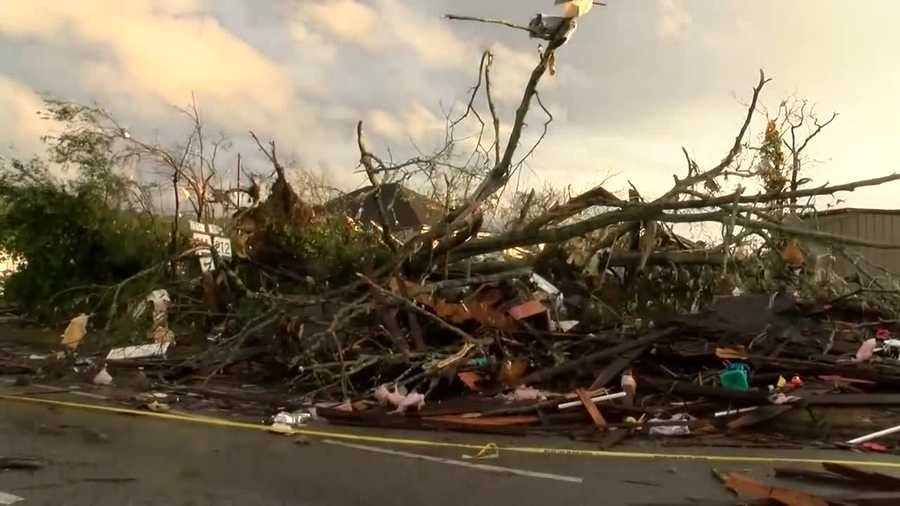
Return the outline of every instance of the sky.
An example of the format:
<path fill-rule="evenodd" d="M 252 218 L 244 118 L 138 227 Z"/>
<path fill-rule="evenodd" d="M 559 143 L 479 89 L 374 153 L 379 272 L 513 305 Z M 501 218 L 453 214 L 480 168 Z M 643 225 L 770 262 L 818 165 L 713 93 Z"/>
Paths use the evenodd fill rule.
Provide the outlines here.
<path fill-rule="evenodd" d="M 552 0 L 78 0 L 9 0 L 0 2 L 0 156 L 28 157 L 43 150 L 39 137 L 53 127 L 37 117 L 43 95 L 103 105 L 135 134 L 147 139 L 174 144 L 188 127 L 176 111 L 196 97 L 208 129 L 220 130 L 236 141 L 233 150 L 266 169 L 248 140 L 247 130 L 276 141 L 283 158 L 323 174 L 335 185 L 348 190 L 365 184 L 359 173 L 354 127 L 362 119 L 374 151 L 400 159 L 417 148 L 426 151 L 442 136 L 447 111 L 457 110 L 474 80 L 481 53 L 488 48 L 494 52 L 495 93 L 504 125 L 509 125 L 527 76 L 538 57 L 537 42 L 521 32 L 497 26 L 447 21 L 441 15 L 448 13 L 500 18 L 525 25 L 536 12 L 555 13 Z M 582 190 L 611 176 L 608 188 L 621 193 L 631 180 L 647 197 L 661 193 L 685 170 L 681 147 L 686 147 L 703 167 L 717 164 L 732 142 L 760 68 L 773 79 L 761 102 L 773 111 L 784 96 L 810 99 L 823 114 L 835 111 L 841 115 L 809 148 L 814 162 L 807 175 L 817 183 L 846 181 L 894 173 L 900 165 L 900 151 L 894 148 L 900 128 L 900 72 L 895 62 L 900 35 L 893 25 L 900 14 L 900 1 L 792 0 L 719 1 L 701 0 L 609 0 L 583 18 L 572 41 L 559 51 L 559 73 L 542 84 L 541 95 L 554 117 L 550 132 L 517 183 L 525 186 L 546 183 Z M 845 194 L 846 206 L 895 208 L 896 184 Z M 530 121 L 527 141 L 539 133 L 539 120 Z"/>

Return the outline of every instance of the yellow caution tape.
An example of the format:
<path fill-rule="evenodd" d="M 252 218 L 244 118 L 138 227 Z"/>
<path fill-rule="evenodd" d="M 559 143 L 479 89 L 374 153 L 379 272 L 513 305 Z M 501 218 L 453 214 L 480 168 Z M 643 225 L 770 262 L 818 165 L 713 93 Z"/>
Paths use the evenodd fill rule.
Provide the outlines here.
<path fill-rule="evenodd" d="M 480 453 L 492 446 L 498 453 L 501 451 L 537 455 L 592 457 L 599 458 L 650 459 L 663 459 L 742 463 L 771 463 L 775 461 L 782 463 L 820 465 L 826 462 L 856 466 L 893 469 L 900 469 L 900 461 L 893 462 L 866 460 L 823 459 L 815 458 L 789 458 L 766 456 L 718 455 L 593 450 L 572 448 L 523 447 L 501 447 L 494 444 L 482 445 L 462 443 L 453 443 L 410 438 L 367 435 L 307 429 L 295 429 L 289 434 L 296 435 L 376 443 L 476 451 Z M 1 400 L 39 404 L 117 414 L 133 415 L 201 424 L 212 426 L 252 430 L 263 432 L 269 431 L 270 427 L 266 425 L 234 421 L 217 418 L 176 413 L 161 413 L 124 408 L 13 395 L 0 395 Z"/>
<path fill-rule="evenodd" d="M 495 459 L 499 457 L 499 450 L 498 446 L 494 443 L 488 443 L 479 450 L 477 454 L 473 455 L 463 454 L 462 457 L 464 459 L 479 460 L 484 459 Z"/>

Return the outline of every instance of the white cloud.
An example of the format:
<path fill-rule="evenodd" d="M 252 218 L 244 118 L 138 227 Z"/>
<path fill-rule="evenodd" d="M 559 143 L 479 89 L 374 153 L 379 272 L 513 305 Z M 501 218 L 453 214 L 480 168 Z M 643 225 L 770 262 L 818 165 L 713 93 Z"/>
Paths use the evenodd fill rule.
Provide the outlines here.
<path fill-rule="evenodd" d="M 367 128 L 387 141 L 398 142 L 403 142 L 411 140 L 417 143 L 430 143 L 437 140 L 438 134 L 442 136 L 445 130 L 445 121 L 437 116 L 422 104 L 415 102 L 401 114 L 397 115 L 381 109 L 375 109 L 368 112 L 367 117 Z"/>
<path fill-rule="evenodd" d="M 309 0 L 299 3 L 297 22 L 304 25 L 306 31 L 316 30 L 343 41 L 352 43 L 372 51 L 387 52 L 403 49 L 412 51 L 423 65 L 434 68 L 456 68 L 467 64 L 467 47 L 440 19 L 428 17 L 419 14 L 398 0 L 376 0 L 372 2 L 363 2 L 359 0 Z"/>
<path fill-rule="evenodd" d="M 405 129 L 400 120 L 390 113 L 380 109 L 376 109 L 368 112 L 368 124 L 374 132 L 386 138 L 394 141 L 403 140 L 405 137 Z"/>
<path fill-rule="evenodd" d="M 0 75 L 0 137 L 3 143 L 0 147 L 0 155 L 28 158 L 42 150 L 41 136 L 46 135 L 50 126 L 47 121 L 40 118 L 37 113 L 43 109 L 43 101 L 35 92 L 23 84 L 7 77 Z"/>
<path fill-rule="evenodd" d="M 497 43 L 490 48 L 494 56 L 492 78 L 492 94 L 498 101 L 511 102 L 518 102 L 522 97 L 525 86 L 533 69 L 538 62 L 537 50 L 532 54 L 514 50 L 503 44 Z M 557 80 L 547 74 L 542 89 L 552 85 Z"/>
<path fill-rule="evenodd" d="M 371 36 L 376 29 L 380 18 L 373 8 L 361 2 L 354 0 L 330 0 L 324 1 L 301 2 L 300 8 L 302 13 L 306 14 L 317 26 L 324 28 L 339 38 L 357 43 L 371 48 L 376 40 Z"/>
<path fill-rule="evenodd" d="M 192 91 L 214 106 L 209 111 L 226 111 L 229 119 L 239 118 L 249 123 L 264 124 L 267 116 L 282 113 L 292 101 L 292 84 L 282 71 L 261 53 L 227 30 L 212 16 L 190 14 L 200 7 L 195 0 L 167 0 L 162 3 L 149 0 L 131 0 L 113 5 L 101 0 L 82 0 L 78 2 L 45 1 L 5 2 L 0 7 L 0 32 L 18 36 L 35 37 L 52 44 L 66 44 L 65 33 L 72 33 L 80 42 L 110 51 L 114 65 L 99 61 L 85 60 L 83 78 L 95 90 L 99 89 L 141 97 L 154 96 L 172 105 L 182 106 L 190 102 Z M 99 82 L 91 73 L 98 69 L 102 70 L 105 80 Z M 239 104 L 253 103 L 253 108 L 233 107 Z"/>
<path fill-rule="evenodd" d="M 683 0 L 660 0 L 660 16 L 657 27 L 658 36 L 666 40 L 678 40 L 686 38 L 688 31 L 693 23 L 693 18 L 689 12 Z"/>

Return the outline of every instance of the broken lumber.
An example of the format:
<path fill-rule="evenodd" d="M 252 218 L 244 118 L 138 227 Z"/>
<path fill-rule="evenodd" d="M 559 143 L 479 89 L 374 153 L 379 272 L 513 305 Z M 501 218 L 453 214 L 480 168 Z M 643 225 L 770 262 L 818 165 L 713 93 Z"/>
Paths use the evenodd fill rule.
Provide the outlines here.
<path fill-rule="evenodd" d="M 520 379 L 515 385 L 544 382 L 563 374 L 569 373 L 607 358 L 614 357 L 633 349 L 650 345 L 672 335 L 677 329 L 669 328 L 653 332 L 643 337 L 587 355 L 559 366 L 537 371 Z"/>

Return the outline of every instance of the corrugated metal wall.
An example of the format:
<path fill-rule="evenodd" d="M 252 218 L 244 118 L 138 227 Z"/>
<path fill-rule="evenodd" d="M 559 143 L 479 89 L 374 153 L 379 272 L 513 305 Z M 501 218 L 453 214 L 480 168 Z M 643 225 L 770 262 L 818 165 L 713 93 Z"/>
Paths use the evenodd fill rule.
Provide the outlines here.
<path fill-rule="evenodd" d="M 851 212 L 818 217 L 816 223 L 819 230 L 835 234 L 874 241 L 900 243 L 900 214 Z M 900 274 L 900 250 L 890 250 L 854 247 L 850 249 L 859 253 L 869 261 L 886 269 L 896 274 Z M 837 269 L 840 274 L 848 274 L 847 266 L 839 263 Z"/>

